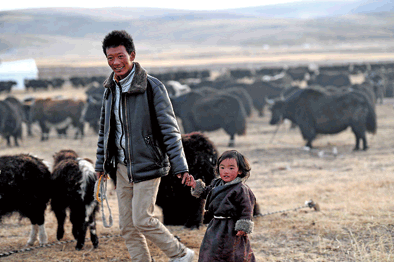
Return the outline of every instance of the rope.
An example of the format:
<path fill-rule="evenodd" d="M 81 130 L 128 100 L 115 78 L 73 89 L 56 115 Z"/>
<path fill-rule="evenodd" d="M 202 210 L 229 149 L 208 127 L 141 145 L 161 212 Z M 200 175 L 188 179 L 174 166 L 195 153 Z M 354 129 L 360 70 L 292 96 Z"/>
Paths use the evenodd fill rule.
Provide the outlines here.
<path fill-rule="evenodd" d="M 34 247 L 24 248 L 19 250 L 15 250 L 3 253 L 0 254 L 0 257 L 5 257 L 9 256 L 13 254 L 25 252 L 30 251 L 41 248 L 54 246 L 55 245 L 67 244 L 68 243 L 74 242 L 77 240 L 68 240 L 64 241 L 60 241 L 41 245 Z M 279 213 L 282 213 L 290 211 L 296 211 L 300 209 L 307 208 L 312 208 L 316 211 L 320 211 L 320 208 L 318 204 L 313 202 L 313 200 L 308 200 L 310 201 L 306 201 L 304 205 L 296 208 L 270 212 L 263 214 L 256 215 L 255 217 L 261 217 Z M 100 199 L 96 199 L 101 202 L 103 207 L 104 200 L 105 198 L 108 206 L 108 201 L 105 194 L 106 192 L 106 181 L 103 183 L 101 183 L 101 177 L 96 182 L 95 190 L 100 187 L 98 191 L 101 191 L 97 195 Z M 120 234 L 112 236 L 101 236 L 100 238 L 120 237 Z M 112 226 L 112 216 L 111 211 L 109 208 L 110 216 L 110 226 Z M 105 217 L 103 211 L 103 221 L 105 227 L 106 223 Z M 84 239 L 88 241 L 88 238 Z M 95 194 L 96 195 L 96 191 Z"/>
<path fill-rule="evenodd" d="M 276 130 L 273 135 L 269 143 L 270 144 L 273 142 L 274 138 L 276 135 L 279 129 L 283 122 L 281 118 L 281 120 L 279 124 L 278 123 Z"/>
<path fill-rule="evenodd" d="M 34 250 L 41 248 L 54 246 L 57 245 L 68 244 L 66 243 L 76 242 L 76 240 L 64 240 L 66 241 L 61 241 L 45 244 L 33 247 L 23 248 L 24 249 L 15 250 L 3 253 L 0 254 L 0 257 L 6 257 L 14 254 L 26 252 Z M 122 236 L 119 234 L 118 235 L 108 236 L 105 235 L 100 237 L 101 238 L 105 238 L 118 237 Z M 85 240 L 89 240 L 87 237 Z"/>
<path fill-rule="evenodd" d="M 96 199 L 100 204 L 101 202 L 102 219 L 104 227 L 108 228 L 113 226 L 113 219 L 111 210 L 106 193 L 107 191 L 107 182 L 105 179 L 102 183 L 102 179 L 104 179 L 104 178 L 103 174 L 96 182 L 95 187 L 95 193 Z M 104 200 L 106 201 L 108 212 L 109 210 L 109 225 L 105 216 L 104 205 Z"/>
<path fill-rule="evenodd" d="M 279 213 L 283 213 L 291 211 L 296 211 L 300 209 L 308 208 L 312 208 L 316 211 L 320 211 L 320 208 L 318 204 L 313 202 L 313 200 L 308 200 L 310 201 L 306 201 L 304 205 L 302 206 L 290 209 L 282 210 L 278 211 L 270 212 L 263 214 L 259 214 L 254 217 L 261 217 L 270 215 Z"/>

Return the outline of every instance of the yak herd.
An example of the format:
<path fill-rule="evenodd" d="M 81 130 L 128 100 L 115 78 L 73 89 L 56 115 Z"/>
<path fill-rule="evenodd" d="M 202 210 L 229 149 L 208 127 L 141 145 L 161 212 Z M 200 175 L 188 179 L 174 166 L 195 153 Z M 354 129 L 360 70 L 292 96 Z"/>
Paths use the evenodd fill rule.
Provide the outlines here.
<path fill-rule="evenodd" d="M 229 136 L 229 147 L 235 146 L 235 136 L 245 135 L 247 131 L 247 120 L 255 110 L 260 118 L 265 114 L 265 109 L 268 103 L 270 109 L 279 108 L 272 103 L 286 101 L 298 89 L 311 89 L 316 90 L 315 95 L 319 95 L 319 100 L 330 107 L 330 115 L 327 121 L 322 123 L 316 123 L 322 108 L 316 108 L 317 104 L 309 104 L 308 108 L 300 109 L 292 119 L 293 124 L 299 127 L 303 138 L 307 141 L 307 146 L 312 147 L 311 143 L 317 134 L 334 134 L 350 127 L 356 135 L 356 149 L 358 149 L 359 140 L 363 140 L 363 149 L 367 149 L 367 143 L 365 139 L 365 132 L 376 132 L 376 118 L 373 106 L 378 102 L 382 103 L 384 96 L 393 96 L 393 87 L 391 80 L 394 76 L 394 66 L 389 63 L 323 66 L 313 68 L 306 66 L 287 68 L 280 67 L 272 68 L 263 68 L 259 70 L 243 69 L 230 69 L 213 78 L 208 70 L 187 72 L 183 71 L 164 73 L 151 73 L 166 84 L 175 112 L 180 121 L 184 133 L 189 133 L 195 131 L 213 131 L 222 128 Z M 94 77 L 72 77 L 68 79 L 73 87 L 90 86 L 86 91 L 87 99 L 83 101 L 79 100 L 50 98 L 44 99 L 28 99 L 21 101 L 23 112 L 18 108 L 19 114 L 2 101 L 0 105 L 1 112 L 12 112 L 8 118 L 0 120 L 0 134 L 7 139 L 7 144 L 10 145 L 10 137 L 13 137 L 17 146 L 20 138 L 20 123 L 25 122 L 28 128 L 28 134 L 31 135 L 31 125 L 37 123 L 41 130 L 41 141 L 48 140 L 50 128 L 55 128 L 59 136 L 66 136 L 69 125 L 76 128 L 75 138 L 83 138 L 85 122 L 97 132 L 103 93 L 103 89 L 99 83 L 106 78 L 102 76 Z M 345 92 L 350 93 L 346 97 L 353 96 L 357 93 L 367 98 L 360 108 L 353 108 L 346 113 L 357 114 L 361 109 L 364 115 L 368 114 L 369 128 L 366 124 L 367 118 L 362 116 L 353 116 L 362 122 L 349 122 L 351 117 L 342 117 L 343 96 L 338 95 Z M 27 85 L 48 86 L 50 82 L 53 87 L 63 84 L 65 80 L 55 78 L 51 80 L 34 80 L 26 81 Z M 351 76 L 355 74 L 362 75 L 365 81 L 356 85 L 351 82 Z M 281 119 L 289 118 L 287 114 L 276 110 L 275 114 Z M 281 121 L 271 120 L 270 124 L 275 124 Z M 14 103 L 12 107 L 21 107 Z M 309 92 L 309 99 L 313 99 Z"/>
<path fill-rule="evenodd" d="M 259 117 L 265 114 L 264 108 L 268 105 L 271 112 L 270 125 L 278 124 L 284 119 L 289 119 L 298 127 L 308 147 L 312 148 L 312 142 L 318 134 L 333 134 L 338 133 L 350 127 L 355 135 L 355 150 L 359 150 L 361 140 L 365 151 L 368 147 L 365 132 L 375 133 L 377 129 L 375 105 L 383 96 L 393 96 L 393 87 L 391 81 L 394 75 L 394 65 L 390 64 L 323 66 L 317 70 L 306 67 L 288 68 L 264 68 L 260 70 L 239 69 L 229 70 L 214 79 L 210 75 L 208 71 L 188 73 L 151 74 L 165 83 L 176 115 L 180 120 L 183 133 L 182 140 L 190 170 L 196 179 L 201 178 L 208 185 L 215 177 L 214 168 L 218 155 L 215 145 L 201 132 L 222 129 L 230 136 L 229 146 L 235 146 L 235 135 L 246 135 L 248 118 L 256 111 Z M 38 237 L 40 244 L 47 243 L 47 237 L 44 225 L 46 208 L 49 204 L 58 221 L 57 239 L 63 239 L 66 210 L 70 210 L 70 220 L 73 226 L 72 233 L 77 242 L 75 249 L 83 249 L 86 233 L 89 228 L 93 247 L 98 247 L 95 216 L 99 208 L 93 193 L 96 177 L 91 160 L 80 158 L 71 148 L 54 153 L 52 170 L 40 159 L 28 154 L 0 156 L 0 217 L 16 212 L 30 219 L 32 228 L 27 244 L 32 245 Z M 24 122 L 27 127 L 28 135 L 32 135 L 31 127 L 37 123 L 41 130 L 41 141 L 48 140 L 50 128 L 55 128 L 59 135 L 65 135 L 69 126 L 74 126 L 76 130 L 75 138 L 84 138 L 84 124 L 88 123 L 97 133 L 104 88 L 93 85 L 86 90 L 87 100 L 81 100 L 54 98 L 40 99 L 33 97 L 20 101 L 10 96 L 0 102 L 0 133 L 7 141 L 7 145 L 11 146 L 11 137 L 17 147 L 22 136 L 22 126 Z M 198 228 L 204 221 L 204 200 L 191 198 L 190 193 L 174 176 L 163 177 L 158 193 L 157 204 L 162 208 L 164 223 L 168 225 L 182 225 L 188 228 Z M 350 77 L 353 73 L 363 75 L 364 83 L 353 84 Z M 187 210 L 180 215 L 173 211 L 178 206 L 186 206 Z M 79 85 L 77 79 L 73 79 L 73 86 Z M 258 204 L 253 214 L 258 215 Z"/>

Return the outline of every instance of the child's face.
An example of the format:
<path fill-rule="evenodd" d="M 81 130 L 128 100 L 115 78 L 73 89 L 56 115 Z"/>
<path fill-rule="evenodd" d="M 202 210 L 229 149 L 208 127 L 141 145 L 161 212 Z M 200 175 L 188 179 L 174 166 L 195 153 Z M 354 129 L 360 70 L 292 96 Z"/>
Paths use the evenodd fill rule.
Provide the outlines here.
<path fill-rule="evenodd" d="M 219 171 L 221 179 L 226 183 L 234 180 L 238 175 L 242 173 L 239 169 L 237 163 L 235 159 L 231 158 L 232 159 L 224 159 L 219 165 Z"/>

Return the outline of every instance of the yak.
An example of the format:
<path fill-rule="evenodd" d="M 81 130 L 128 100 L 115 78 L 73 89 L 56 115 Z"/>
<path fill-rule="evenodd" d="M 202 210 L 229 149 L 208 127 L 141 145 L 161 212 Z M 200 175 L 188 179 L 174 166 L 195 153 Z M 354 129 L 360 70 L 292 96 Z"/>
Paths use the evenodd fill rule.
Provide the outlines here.
<path fill-rule="evenodd" d="M 13 103 L 10 98 L 0 101 L 0 134 L 7 139 L 7 146 L 11 146 L 11 137 L 13 137 L 15 146 L 19 146 L 18 140 L 22 139 L 22 122 L 24 118 L 23 113 L 20 109 L 17 104 Z"/>
<path fill-rule="evenodd" d="M 275 125 L 283 119 L 288 119 L 298 125 L 304 139 L 307 140 L 306 146 L 312 149 L 312 142 L 316 137 L 317 134 L 336 134 L 350 127 L 355 135 L 356 139 L 356 144 L 354 150 L 360 150 L 360 139 L 363 143 L 363 150 L 367 150 L 368 147 L 366 137 L 366 131 L 376 134 L 377 124 L 376 115 L 374 107 L 370 99 L 364 93 L 356 91 L 340 92 L 332 94 L 328 94 L 314 89 L 306 88 L 298 91 L 284 101 L 276 101 L 271 108 L 272 114 L 270 124 Z"/>
<path fill-rule="evenodd" d="M 338 73 L 321 73 L 313 77 L 307 82 L 308 86 L 315 85 L 319 85 L 324 87 L 329 86 L 334 86 L 339 87 L 348 86 L 352 85 L 348 74 Z"/>
<path fill-rule="evenodd" d="M 205 200 L 193 197 L 190 192 L 190 188 L 181 184 L 180 179 L 173 175 L 162 177 L 157 197 L 156 204 L 162 208 L 163 216 L 163 223 L 167 225 L 182 225 L 188 228 L 198 228 L 202 225 Z M 215 177 L 214 169 L 218 156 L 218 152 L 214 144 L 206 136 L 199 132 L 193 132 L 191 133 L 182 135 L 182 141 L 186 158 L 189 166 L 189 172 L 196 179 L 202 179 L 206 184 L 210 184 Z M 182 212 L 179 212 L 179 207 L 182 207 Z"/>
<path fill-rule="evenodd" d="M 13 86 L 17 85 L 17 82 L 12 80 L 8 81 L 0 81 L 0 93 L 4 92 L 9 93 L 10 93 L 13 87 Z"/>
<path fill-rule="evenodd" d="M 243 135 L 246 133 L 246 113 L 241 100 L 235 96 L 229 94 L 219 93 L 205 96 L 198 92 L 193 90 L 178 97 L 171 97 L 171 100 L 176 116 L 182 120 L 182 125 L 185 133 L 190 133 L 194 131 L 213 131 L 222 128 L 230 136 L 229 147 L 234 147 L 234 134 Z"/>
<path fill-rule="evenodd" d="M 19 155 L 9 155 L 0 157 L 0 218 L 13 213 L 17 213 L 22 217 L 26 217 L 31 221 L 32 229 L 27 244 L 32 245 L 37 240 L 37 234 L 41 245 L 47 243 L 47 236 L 44 225 L 45 219 L 45 211 L 50 200 L 50 191 L 51 175 L 49 170 L 42 160 L 27 154 L 21 154 Z"/>
<path fill-rule="evenodd" d="M 88 159 L 81 159 L 75 151 L 67 149 L 54 154 L 53 170 L 51 180 L 51 207 L 57 219 L 58 224 L 57 231 L 57 240 L 63 239 L 64 233 L 64 225 L 66 217 L 66 210 L 70 209 L 70 220 L 72 224 L 72 233 L 77 242 L 75 249 L 80 250 L 84 247 L 86 233 L 88 228 L 90 229 L 90 236 L 94 248 L 98 247 L 99 240 L 96 231 L 96 214 L 99 208 L 98 203 L 94 197 L 94 187 L 97 179 L 95 173 L 92 161 Z"/>
<path fill-rule="evenodd" d="M 83 110 L 82 117 L 82 121 L 88 123 L 95 133 L 98 134 L 99 130 L 99 123 L 101 111 L 102 101 L 102 97 L 100 97 L 91 95 L 89 96 L 88 97 L 87 102 Z"/>
<path fill-rule="evenodd" d="M 30 122 L 32 123 L 38 120 L 42 132 L 41 141 L 48 140 L 49 136 L 49 131 L 52 126 L 56 128 L 61 129 L 71 124 L 78 129 L 75 135 L 75 139 L 79 138 L 77 137 L 83 138 L 84 134 L 84 124 L 82 120 L 83 109 L 85 105 L 85 102 L 81 100 L 65 99 L 54 99 L 48 98 L 46 99 L 37 99 L 32 103 L 30 111 Z"/>
<path fill-rule="evenodd" d="M 173 175 L 162 177 L 157 196 L 156 204 L 162 208 L 163 218 L 163 223 L 167 225 L 182 225 L 187 228 L 191 229 L 198 228 L 204 223 L 208 223 L 211 216 L 204 214 L 205 200 L 191 196 L 190 188 L 185 186 L 180 183 L 180 179 Z M 213 142 L 206 136 L 200 132 L 187 133 L 182 135 L 182 141 L 186 158 L 189 168 L 189 172 L 194 178 L 203 180 L 206 185 L 209 185 L 216 176 L 215 171 L 215 167 L 217 163 L 218 156 L 218 152 Z M 260 215 L 260 209 L 257 202 L 254 209 L 254 216 Z M 182 212 L 179 212 L 179 206 L 182 206 Z"/>
<path fill-rule="evenodd" d="M 200 92 L 204 95 L 209 95 L 221 92 L 221 93 L 233 95 L 239 98 L 243 105 L 247 116 L 250 117 L 252 114 L 253 105 L 253 101 L 251 97 L 247 91 L 243 88 L 237 87 L 233 87 L 225 89 L 219 89 L 208 87 L 201 87 L 194 90 Z"/>
<path fill-rule="evenodd" d="M 263 117 L 264 115 L 264 108 L 266 104 L 266 98 L 274 98 L 279 97 L 282 92 L 283 92 L 284 88 L 277 87 L 267 82 L 261 81 L 257 81 L 252 84 L 245 84 L 241 85 L 248 93 L 252 99 L 253 103 L 253 105 L 258 112 L 259 117 Z"/>

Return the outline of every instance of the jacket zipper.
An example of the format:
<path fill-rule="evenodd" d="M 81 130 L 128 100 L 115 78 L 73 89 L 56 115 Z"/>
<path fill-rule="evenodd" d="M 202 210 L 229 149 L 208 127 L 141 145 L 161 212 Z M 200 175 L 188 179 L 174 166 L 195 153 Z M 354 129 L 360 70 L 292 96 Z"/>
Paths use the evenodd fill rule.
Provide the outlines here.
<path fill-rule="evenodd" d="M 121 108 L 121 104 L 123 100 L 122 90 L 121 86 L 117 83 L 117 85 L 119 88 L 119 102 L 118 111 L 118 115 L 121 125 L 121 131 L 120 142 L 120 146 L 123 151 L 124 157 L 125 155 L 124 163 L 127 165 L 126 151 L 122 144 L 122 141 L 124 134 L 123 120 L 122 115 Z"/>
<path fill-rule="evenodd" d="M 126 103 L 126 99 L 123 99 L 123 96 L 121 96 L 121 102 L 123 102 L 123 106 L 125 114 L 125 129 L 124 127 L 125 134 L 125 138 L 126 142 L 129 146 L 129 148 L 128 152 L 124 151 L 125 153 L 125 161 L 128 161 L 129 158 L 130 160 L 130 164 L 129 162 L 130 170 L 130 175 L 128 171 L 129 182 L 132 183 L 133 181 L 133 167 L 131 155 L 131 151 L 132 145 L 131 146 L 132 141 L 130 139 L 130 135 L 127 133 L 129 129 L 128 126 L 128 117 Z M 125 162 L 125 163 L 127 167 L 127 162 Z M 127 158 L 128 155 L 128 159 Z"/>
<path fill-rule="evenodd" d="M 107 141 L 106 156 L 104 160 L 104 170 L 107 162 L 108 161 L 110 161 L 110 164 L 115 165 L 115 163 L 111 163 L 112 159 L 109 159 L 108 140 L 107 139 Z M 114 103 L 113 102 L 114 98 L 114 94 L 113 94 L 112 90 L 110 90 L 112 94 L 110 107 L 109 122 L 110 124 L 111 122 L 111 118 L 113 110 Z M 110 134 L 111 130 L 111 126 L 109 123 L 108 131 L 108 135 Z"/>

